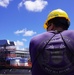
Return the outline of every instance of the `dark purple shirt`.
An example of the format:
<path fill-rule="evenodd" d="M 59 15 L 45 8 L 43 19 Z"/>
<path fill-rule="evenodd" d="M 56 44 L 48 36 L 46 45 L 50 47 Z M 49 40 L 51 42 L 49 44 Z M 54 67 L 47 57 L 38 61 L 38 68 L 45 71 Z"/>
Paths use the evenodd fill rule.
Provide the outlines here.
<path fill-rule="evenodd" d="M 45 32 L 36 36 L 33 37 L 30 42 L 29 48 L 32 64 L 34 62 L 37 52 L 37 48 L 40 43 L 44 40 L 49 38 L 54 35 L 55 31 L 47 31 L 49 32 Z M 50 75 L 48 74 L 42 70 L 37 61 L 36 61 L 32 69 L 32 75 Z M 61 33 L 63 36 L 66 36 L 73 39 L 74 37 L 74 30 L 66 30 Z M 71 73 L 67 75 L 74 75 L 74 72 Z M 57 36 L 59 35 L 57 34 L 56 34 Z"/>

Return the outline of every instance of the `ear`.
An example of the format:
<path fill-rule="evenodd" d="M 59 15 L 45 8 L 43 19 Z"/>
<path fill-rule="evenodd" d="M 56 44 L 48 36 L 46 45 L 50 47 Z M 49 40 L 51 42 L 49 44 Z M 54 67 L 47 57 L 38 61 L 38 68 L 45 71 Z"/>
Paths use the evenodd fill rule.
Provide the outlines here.
<path fill-rule="evenodd" d="M 51 24 L 47 30 L 47 31 L 54 30 L 54 26 L 52 22 Z"/>
<path fill-rule="evenodd" d="M 51 30 L 55 30 L 53 29 L 55 28 L 52 22 L 50 28 Z"/>

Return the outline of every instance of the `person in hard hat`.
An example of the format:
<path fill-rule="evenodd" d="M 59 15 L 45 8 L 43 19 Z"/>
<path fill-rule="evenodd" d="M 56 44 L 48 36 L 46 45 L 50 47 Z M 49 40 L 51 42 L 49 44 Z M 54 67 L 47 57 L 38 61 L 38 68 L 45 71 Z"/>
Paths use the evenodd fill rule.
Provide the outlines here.
<path fill-rule="evenodd" d="M 62 33 L 63 35 L 73 39 L 74 37 L 74 31 L 72 30 L 68 30 L 68 29 L 70 25 L 70 19 L 68 15 L 64 10 L 60 9 L 56 9 L 56 10 L 51 11 L 48 15 L 47 19 L 44 24 L 44 30 L 45 28 L 47 32 L 45 32 L 41 34 L 39 34 L 33 37 L 30 42 L 29 46 L 29 50 L 32 64 L 32 68 L 31 72 L 32 70 L 32 75 L 52 75 L 54 74 L 49 74 L 42 69 L 38 62 L 37 58 L 38 58 L 37 54 L 38 50 L 39 52 L 42 46 L 39 47 L 40 43 L 45 40 L 49 38 L 54 35 L 56 31 L 59 33 Z M 71 71 L 70 74 L 69 73 L 66 75 L 68 75 L 74 75 L 73 73 L 74 73 L 74 69 L 73 72 Z M 59 37 L 58 33 L 57 35 L 57 37 Z M 61 46 L 62 48 L 62 45 Z"/>

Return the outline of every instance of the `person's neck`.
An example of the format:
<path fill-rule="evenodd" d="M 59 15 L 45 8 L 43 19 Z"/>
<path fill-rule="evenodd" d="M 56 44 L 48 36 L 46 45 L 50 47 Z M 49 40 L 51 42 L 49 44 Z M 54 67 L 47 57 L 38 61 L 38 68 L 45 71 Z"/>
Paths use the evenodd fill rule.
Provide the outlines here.
<path fill-rule="evenodd" d="M 52 29 L 48 29 L 47 31 L 64 31 L 64 29 L 59 27 L 58 28 L 56 27 Z"/>
<path fill-rule="evenodd" d="M 57 30 L 58 31 L 64 31 L 64 29 L 60 27 L 57 28 L 57 27 L 53 29 L 53 31 Z"/>

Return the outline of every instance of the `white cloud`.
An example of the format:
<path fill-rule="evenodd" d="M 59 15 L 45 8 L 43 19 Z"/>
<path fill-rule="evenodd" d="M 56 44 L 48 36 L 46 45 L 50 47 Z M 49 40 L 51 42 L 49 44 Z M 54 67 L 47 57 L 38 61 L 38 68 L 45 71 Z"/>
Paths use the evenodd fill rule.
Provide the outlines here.
<path fill-rule="evenodd" d="M 15 42 L 15 45 L 22 46 L 24 45 L 24 43 L 18 40 Z"/>
<path fill-rule="evenodd" d="M 28 39 L 23 39 L 21 40 L 26 42 L 27 40 Z"/>
<path fill-rule="evenodd" d="M 18 4 L 18 8 L 22 7 L 23 6 L 23 2 L 21 2 Z"/>
<path fill-rule="evenodd" d="M 24 43 L 21 41 L 17 40 L 16 42 L 15 40 L 15 45 L 17 50 L 21 50 L 19 49 L 23 50 L 20 48 L 24 46 Z"/>
<path fill-rule="evenodd" d="M 26 30 L 24 34 L 22 35 L 25 36 L 31 36 L 37 33 L 32 30 Z"/>
<path fill-rule="evenodd" d="M 23 30 L 18 30 L 15 32 L 13 33 L 18 34 L 22 34 L 24 36 L 31 36 L 37 33 L 32 30 L 22 29 Z"/>
<path fill-rule="evenodd" d="M 17 34 L 20 34 L 25 32 L 25 29 L 21 29 L 23 30 L 18 30 L 15 32 L 13 33 Z"/>
<path fill-rule="evenodd" d="M 11 0 L 0 0 L 0 6 L 5 7 L 5 8 L 9 5 L 10 1 L 13 1 Z"/>
<path fill-rule="evenodd" d="M 23 1 L 19 3 L 18 8 L 23 7 L 21 6 L 25 6 L 26 9 L 30 11 L 39 12 L 43 10 L 48 3 L 47 1 L 43 0 L 37 0 L 33 1 L 29 0 L 23 0 Z"/>

